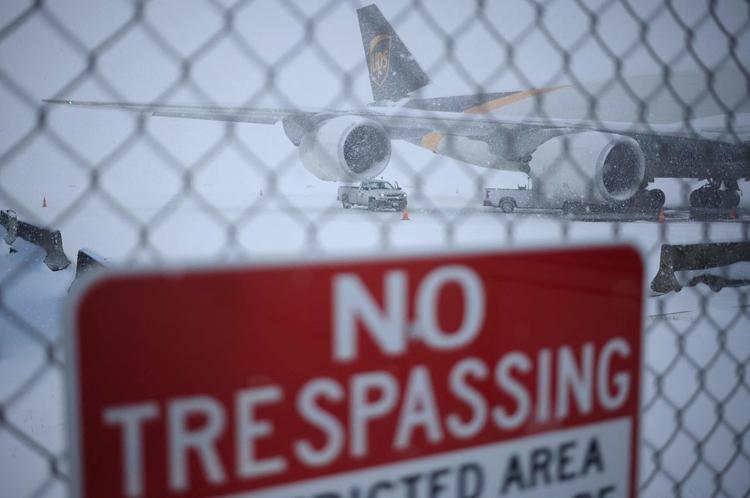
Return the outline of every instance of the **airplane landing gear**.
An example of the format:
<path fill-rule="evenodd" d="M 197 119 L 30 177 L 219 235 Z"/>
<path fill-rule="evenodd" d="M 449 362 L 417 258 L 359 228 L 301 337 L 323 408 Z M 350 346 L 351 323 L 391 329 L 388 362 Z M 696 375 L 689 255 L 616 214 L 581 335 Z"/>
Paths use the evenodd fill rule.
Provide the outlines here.
<path fill-rule="evenodd" d="M 563 204 L 562 211 L 564 215 L 579 214 L 608 213 L 613 213 L 627 215 L 632 215 L 655 214 L 665 205 L 665 195 L 663 191 L 659 189 L 641 189 L 634 196 L 627 200 L 615 203 L 590 203 L 575 201 L 568 201 Z"/>
<path fill-rule="evenodd" d="M 663 191 L 659 189 L 652 189 L 650 190 L 642 189 L 634 195 L 631 201 L 632 208 L 642 212 L 657 211 L 663 207 L 665 203 L 665 195 Z"/>
<path fill-rule="evenodd" d="M 691 208 L 706 209 L 729 209 L 736 208 L 740 202 L 740 192 L 736 180 L 731 180 L 723 181 L 727 189 L 721 190 L 721 181 L 717 180 L 710 180 L 707 184 L 691 192 L 689 199 Z"/>

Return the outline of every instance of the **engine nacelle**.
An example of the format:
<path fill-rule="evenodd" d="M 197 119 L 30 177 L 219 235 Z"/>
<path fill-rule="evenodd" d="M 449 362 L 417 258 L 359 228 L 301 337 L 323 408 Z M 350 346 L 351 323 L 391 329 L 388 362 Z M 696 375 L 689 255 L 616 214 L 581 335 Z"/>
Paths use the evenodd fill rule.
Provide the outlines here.
<path fill-rule="evenodd" d="M 382 173 L 389 161 L 391 153 L 391 138 L 379 123 L 365 118 L 354 116 L 342 116 L 323 121 L 303 135 L 298 148 L 302 162 L 306 169 L 322 180 L 331 181 L 359 181 L 372 178 Z"/>
<path fill-rule="evenodd" d="M 566 201 L 617 203 L 629 200 L 638 192 L 646 176 L 645 156 L 639 144 L 632 138 L 617 134 L 597 132 L 585 132 L 557 137 L 546 142 L 535 151 L 530 166 L 530 173 L 536 184 L 541 187 L 545 196 L 553 200 Z"/>

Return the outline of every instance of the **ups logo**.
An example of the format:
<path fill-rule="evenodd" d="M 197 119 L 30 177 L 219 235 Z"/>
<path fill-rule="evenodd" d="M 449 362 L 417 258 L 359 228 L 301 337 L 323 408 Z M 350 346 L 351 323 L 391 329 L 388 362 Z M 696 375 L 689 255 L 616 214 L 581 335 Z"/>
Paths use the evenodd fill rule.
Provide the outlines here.
<path fill-rule="evenodd" d="M 389 73 L 389 66 L 391 39 L 390 35 L 376 35 L 371 41 L 369 45 L 369 61 L 371 78 L 378 86 L 382 86 L 386 79 Z"/>

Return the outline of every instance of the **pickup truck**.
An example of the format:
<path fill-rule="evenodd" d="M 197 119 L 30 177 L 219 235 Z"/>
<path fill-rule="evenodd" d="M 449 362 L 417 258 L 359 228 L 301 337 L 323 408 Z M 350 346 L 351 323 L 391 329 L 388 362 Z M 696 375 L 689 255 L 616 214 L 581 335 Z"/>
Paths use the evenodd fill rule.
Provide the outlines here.
<path fill-rule="evenodd" d="M 605 213 L 642 214 L 656 214 L 663 205 L 664 201 L 664 193 L 657 189 L 646 191 L 620 203 L 586 202 L 580 199 L 555 197 L 549 198 L 543 195 L 538 191 L 520 185 L 517 189 L 493 188 L 486 188 L 483 205 L 499 207 L 504 213 L 511 213 L 518 208 L 556 210 L 562 210 L 563 214 Z"/>
<path fill-rule="evenodd" d="M 407 197 L 406 193 L 402 191 L 397 183 L 395 187 L 390 183 L 383 180 L 370 180 L 362 182 L 359 186 L 340 186 L 338 189 L 337 199 L 341 202 L 343 207 L 348 209 L 352 206 L 366 206 L 371 211 L 387 209 L 402 210 L 406 208 L 407 204 Z"/>
<path fill-rule="evenodd" d="M 562 206 L 548 200 L 533 190 L 520 186 L 516 189 L 494 188 L 486 188 L 483 205 L 499 207 L 504 213 L 511 213 L 517 208 L 537 208 L 560 209 Z"/>

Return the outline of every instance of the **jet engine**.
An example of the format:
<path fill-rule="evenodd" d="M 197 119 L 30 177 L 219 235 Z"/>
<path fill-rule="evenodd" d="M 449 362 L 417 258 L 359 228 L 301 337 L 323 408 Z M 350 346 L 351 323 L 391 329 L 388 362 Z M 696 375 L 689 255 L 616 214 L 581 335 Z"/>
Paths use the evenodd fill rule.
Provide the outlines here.
<path fill-rule="evenodd" d="M 306 169 L 322 180 L 331 181 L 359 181 L 375 177 L 383 171 L 389 162 L 391 151 L 391 138 L 379 123 L 365 118 L 354 116 L 344 116 L 325 120 L 306 132 L 300 140 L 299 151 L 302 162 Z"/>
<path fill-rule="evenodd" d="M 629 201 L 639 192 L 646 178 L 646 163 L 643 151 L 637 142 L 629 137 L 617 134 L 597 132 L 586 132 L 556 137 L 542 144 L 534 153 L 530 166 L 530 175 L 548 198 L 564 202 L 596 203 L 617 204 Z"/>

